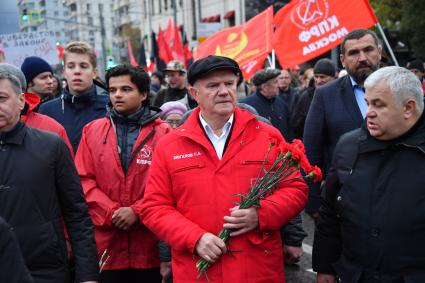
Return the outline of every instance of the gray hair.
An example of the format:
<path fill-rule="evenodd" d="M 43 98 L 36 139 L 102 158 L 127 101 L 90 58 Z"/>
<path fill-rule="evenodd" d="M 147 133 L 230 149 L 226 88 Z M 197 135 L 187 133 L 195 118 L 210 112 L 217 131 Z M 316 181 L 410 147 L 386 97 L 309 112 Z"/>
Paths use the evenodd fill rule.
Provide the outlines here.
<path fill-rule="evenodd" d="M 390 90 L 391 93 L 402 106 L 409 98 L 415 100 L 416 104 L 416 108 L 419 113 L 422 113 L 424 108 L 424 96 L 422 87 L 421 83 L 417 77 L 411 72 L 403 67 L 393 66 L 389 66 L 380 69 L 371 74 L 366 80 L 364 84 L 365 88 L 373 88 L 382 81 L 385 81 Z"/>
<path fill-rule="evenodd" d="M 22 87 L 20 81 L 16 76 L 6 72 L 0 72 L 0 80 L 9 80 L 9 81 L 11 84 L 12 88 L 16 95 L 18 95 L 22 93 Z"/>
<path fill-rule="evenodd" d="M 18 78 L 22 87 L 22 92 L 25 92 L 27 88 L 26 78 L 22 71 L 17 67 L 13 65 L 6 63 L 0 63 L 0 72 L 10 73 Z"/>

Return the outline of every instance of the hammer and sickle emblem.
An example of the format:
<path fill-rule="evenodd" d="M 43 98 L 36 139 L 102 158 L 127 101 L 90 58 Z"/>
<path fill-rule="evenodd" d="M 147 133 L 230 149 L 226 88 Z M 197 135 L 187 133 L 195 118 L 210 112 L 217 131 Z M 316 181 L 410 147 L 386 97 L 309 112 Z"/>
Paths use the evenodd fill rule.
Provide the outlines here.
<path fill-rule="evenodd" d="M 229 34 L 226 41 L 227 41 L 223 48 L 219 45 L 216 48 L 216 55 L 228 57 L 233 59 L 234 58 L 240 53 L 244 50 L 248 43 L 248 38 L 247 36 L 243 31 L 240 35 L 240 39 L 238 40 L 237 41 L 239 33 L 233 33 Z"/>
<path fill-rule="evenodd" d="M 308 1 L 300 3 L 300 5 L 296 8 L 296 12 L 298 17 L 301 21 L 303 25 L 305 25 L 316 20 L 316 19 L 321 18 L 324 14 L 321 10 L 319 3 L 320 0 L 308 0 Z"/>

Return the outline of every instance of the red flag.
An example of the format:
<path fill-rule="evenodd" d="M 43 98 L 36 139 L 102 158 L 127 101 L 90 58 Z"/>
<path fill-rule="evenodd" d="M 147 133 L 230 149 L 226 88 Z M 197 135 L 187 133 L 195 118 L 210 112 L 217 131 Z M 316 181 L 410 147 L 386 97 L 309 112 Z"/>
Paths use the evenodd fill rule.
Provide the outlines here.
<path fill-rule="evenodd" d="M 273 29 L 272 25 L 273 11 L 271 6 L 263 12 L 242 25 L 228 28 L 218 32 L 204 41 L 197 49 L 195 53 L 195 59 L 203 58 L 209 55 L 219 55 L 231 58 L 238 62 L 243 72 L 244 77 L 247 79 L 251 78 L 257 70 L 261 68 L 264 61 L 268 54 L 272 49 L 272 37 Z"/>
<path fill-rule="evenodd" d="M 293 0 L 279 11 L 274 18 L 274 22 L 276 26 L 276 30 L 273 37 L 273 47 L 281 65 L 285 67 L 305 62 L 322 54 L 340 44 L 344 37 L 351 31 L 358 28 L 368 28 L 377 23 L 377 19 L 367 0 Z"/>
<path fill-rule="evenodd" d="M 184 52 L 185 60 L 185 64 L 188 69 L 193 62 L 193 56 L 191 51 L 189 47 L 189 42 L 188 42 L 186 33 L 182 27 L 182 39 Z"/>
<path fill-rule="evenodd" d="M 172 54 L 169 46 L 167 42 L 161 29 L 160 27 L 158 33 L 158 38 L 157 42 L 158 46 L 158 54 L 159 58 L 163 60 L 166 64 L 173 59 Z"/>
<path fill-rule="evenodd" d="M 63 57 L 64 47 L 60 45 L 57 46 L 58 58 L 62 60 L 64 56 Z M 1 49 L 0 52 L 1 54 Z"/>
<path fill-rule="evenodd" d="M 147 70 L 151 75 L 155 70 L 155 63 L 152 57 L 150 60 L 150 61 L 147 66 Z"/>
<path fill-rule="evenodd" d="M 134 56 L 134 55 L 132 47 L 131 41 L 132 40 L 128 39 L 128 52 L 131 66 L 135 67 L 139 65 L 138 64 Z"/>
<path fill-rule="evenodd" d="M 171 16 L 168 21 L 167 27 L 164 33 L 164 37 L 167 43 L 168 41 L 170 48 L 172 48 L 173 44 L 174 34 L 174 30 Z"/>
<path fill-rule="evenodd" d="M 174 60 L 177 60 L 185 64 L 185 54 L 183 46 L 181 39 L 179 28 L 176 25 L 174 28 L 174 38 L 172 48 L 171 46 L 172 51 L 172 55 Z"/>
<path fill-rule="evenodd" d="M 192 63 L 193 61 L 193 56 L 191 52 L 189 47 L 189 43 L 185 43 L 184 46 L 184 51 L 186 67 L 188 68 Z"/>

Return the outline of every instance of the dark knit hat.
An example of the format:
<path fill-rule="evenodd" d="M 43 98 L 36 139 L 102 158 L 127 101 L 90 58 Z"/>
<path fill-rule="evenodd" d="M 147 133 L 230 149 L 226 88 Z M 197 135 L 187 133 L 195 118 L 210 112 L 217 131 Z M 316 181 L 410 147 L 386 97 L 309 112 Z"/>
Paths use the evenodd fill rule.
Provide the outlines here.
<path fill-rule="evenodd" d="M 226 57 L 210 55 L 210 56 L 200 59 L 194 62 L 189 68 L 187 78 L 190 85 L 192 85 L 199 79 L 203 77 L 211 72 L 218 70 L 231 70 L 234 74 L 239 76 L 238 85 L 242 80 L 242 72 L 239 67 L 238 63 L 232 59 Z"/>
<path fill-rule="evenodd" d="M 43 59 L 39 57 L 33 56 L 32 56 L 25 58 L 25 59 L 21 67 L 21 69 L 24 74 L 25 75 L 27 84 L 32 81 L 35 77 L 41 73 L 45 72 L 49 72 L 53 74 L 53 71 L 50 65 Z"/>
<path fill-rule="evenodd" d="M 277 77 L 281 74 L 281 70 L 275 69 L 264 69 L 255 73 L 255 74 L 252 79 L 252 83 L 256 86 L 260 86 L 262 84 L 267 82 L 268 81 Z"/>
<path fill-rule="evenodd" d="M 330 76 L 334 77 L 336 74 L 336 67 L 334 63 L 330 60 L 325 58 L 323 59 L 318 60 L 314 66 L 314 74 L 321 74 Z"/>
<path fill-rule="evenodd" d="M 424 66 L 423 61 L 419 59 L 416 59 L 412 61 L 407 64 L 407 69 L 416 69 L 420 71 L 421 72 L 425 72 L 425 70 Z"/>
<path fill-rule="evenodd" d="M 25 92 L 27 85 L 25 76 L 21 70 L 17 67 L 13 65 L 6 63 L 0 63 L 0 72 L 8 73 L 9 74 L 13 75 L 19 79 L 21 85 L 22 91 L 23 92 Z"/>

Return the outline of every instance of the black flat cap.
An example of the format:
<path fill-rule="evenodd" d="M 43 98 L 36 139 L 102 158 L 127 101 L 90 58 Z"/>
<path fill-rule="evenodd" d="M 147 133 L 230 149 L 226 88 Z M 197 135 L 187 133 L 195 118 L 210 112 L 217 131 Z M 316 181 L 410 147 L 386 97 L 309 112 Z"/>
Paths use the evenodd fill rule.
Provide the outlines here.
<path fill-rule="evenodd" d="M 242 73 L 239 66 L 237 62 L 227 57 L 209 55 L 209 56 L 198 60 L 193 63 L 190 67 L 187 74 L 188 84 L 192 85 L 199 79 L 214 71 L 221 70 L 231 70 L 234 74 L 239 76 L 238 85 L 242 80 Z"/>
<path fill-rule="evenodd" d="M 275 69 L 264 69 L 255 73 L 254 77 L 252 78 L 252 82 L 255 86 L 259 86 L 264 83 L 279 76 L 281 74 L 281 70 Z"/>
<path fill-rule="evenodd" d="M 320 74 L 335 77 L 336 73 L 336 65 L 330 60 L 326 58 L 323 58 L 316 62 L 315 66 L 314 64 L 314 69 L 313 73 L 316 74 Z"/>

